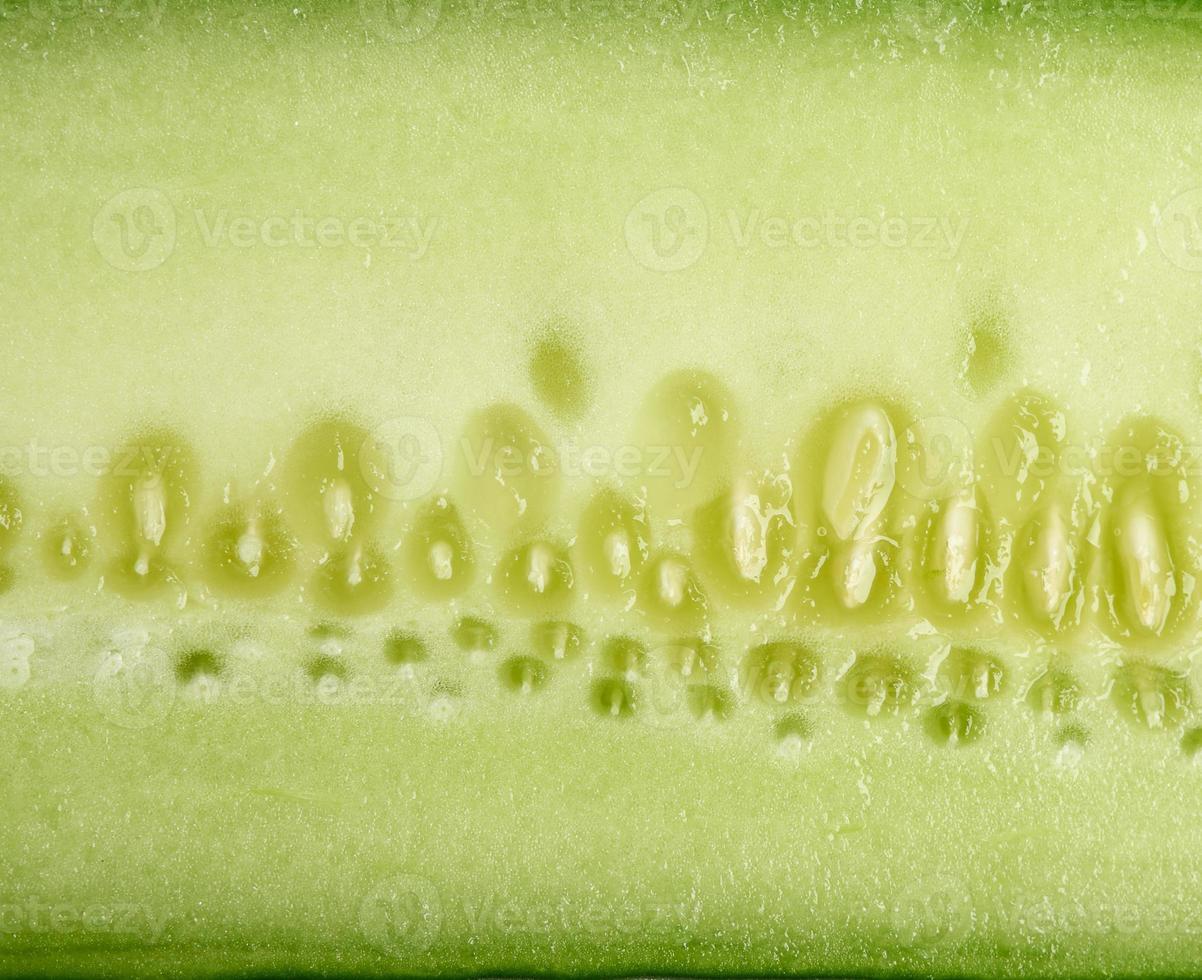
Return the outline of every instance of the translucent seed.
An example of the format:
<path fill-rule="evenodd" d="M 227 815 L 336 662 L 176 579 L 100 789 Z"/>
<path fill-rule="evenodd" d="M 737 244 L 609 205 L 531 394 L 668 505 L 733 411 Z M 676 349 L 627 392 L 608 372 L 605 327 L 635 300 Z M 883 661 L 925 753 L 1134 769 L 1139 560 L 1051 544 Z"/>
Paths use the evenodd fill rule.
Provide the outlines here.
<path fill-rule="evenodd" d="M 340 613 L 357 615 L 377 611 L 387 604 L 392 588 L 391 574 L 386 559 L 377 549 L 354 543 L 332 553 L 314 577 L 314 587 L 318 600 L 327 608 Z"/>
<path fill-rule="evenodd" d="M 953 604 L 965 604 L 969 602 L 976 582 L 979 550 L 979 513 L 975 494 L 970 490 L 959 493 L 945 503 L 936 519 L 927 560 L 927 571 L 936 593 L 942 601 Z"/>
<path fill-rule="evenodd" d="M 390 664 L 401 666 L 424 662 L 428 657 L 428 651 L 425 642 L 415 633 L 407 630 L 392 629 L 384 637 L 384 656 Z"/>
<path fill-rule="evenodd" d="M 609 671 L 627 676 L 632 679 L 642 674 L 646 668 L 648 651 L 645 644 L 631 637 L 625 636 L 616 636 L 605 639 L 602 649 L 602 659 L 605 666 Z"/>
<path fill-rule="evenodd" d="M 105 578 L 117 590 L 129 595 L 152 594 L 172 580 L 173 575 L 164 556 L 168 543 L 186 528 L 194 477 L 191 450 L 179 436 L 165 428 L 143 431 L 115 454 L 114 463 L 104 482 L 102 497 L 102 513 L 112 521 L 108 524 L 116 534 L 122 556 Z"/>
<path fill-rule="evenodd" d="M 794 523 L 790 508 L 792 488 L 786 476 L 757 482 L 745 479 L 696 512 L 692 523 L 698 564 L 708 579 L 731 597 L 749 598 L 764 594 L 776 588 L 787 568 L 788 551 L 794 532 Z"/>
<path fill-rule="evenodd" d="M 632 716 L 636 707 L 634 690 L 630 684 L 623 680 L 614 678 L 603 678 L 595 681 L 592 686 L 590 700 L 595 711 L 602 716 L 614 718 L 623 718 Z"/>
<path fill-rule="evenodd" d="M 887 504 L 895 483 L 897 448 L 893 426 L 884 409 L 872 403 L 863 403 L 848 410 L 836 427 L 831 443 L 823 477 L 822 506 L 825 519 L 839 540 L 846 541 L 865 537 L 872 533 Z"/>
<path fill-rule="evenodd" d="M 422 594 L 434 598 L 445 598 L 460 594 L 471 584 L 474 571 L 474 553 L 457 510 L 444 496 L 422 508 L 405 539 L 404 551 L 406 567 L 410 578 Z"/>
<path fill-rule="evenodd" d="M 738 441 L 739 425 L 731 394 L 719 380 L 707 372 L 685 370 L 668 374 L 650 391 L 641 408 L 633 442 L 640 450 L 641 471 L 638 482 L 645 488 L 652 509 L 669 517 L 681 516 L 712 499 L 730 482 L 733 454 Z"/>
<path fill-rule="evenodd" d="M 799 643 L 788 641 L 764 643 L 749 650 L 744 660 L 742 672 L 742 682 L 746 690 L 767 703 L 781 705 L 804 698 L 812 692 L 817 685 L 820 673 L 818 658 Z"/>
<path fill-rule="evenodd" d="M 968 745 L 976 741 L 985 733 L 985 715 L 977 708 L 969 704 L 954 700 L 949 700 L 931 709 L 927 714 L 926 725 L 929 736 L 938 743 L 954 747 Z"/>
<path fill-rule="evenodd" d="M 873 540 L 853 540 L 837 547 L 831 558 L 831 573 L 833 577 L 835 594 L 845 609 L 855 609 L 864 605 L 870 598 L 877 574 L 877 546 Z"/>
<path fill-rule="evenodd" d="M 550 542 L 535 541 L 516 549 L 503 558 L 498 567 L 497 582 L 502 595 L 515 607 L 532 611 L 548 611 L 566 606 L 571 600 L 574 581 L 574 572 L 566 550 Z"/>
<path fill-rule="evenodd" d="M 654 559 L 647 566 L 639 596 L 641 609 L 662 625 L 681 629 L 698 628 L 705 620 L 708 608 L 708 600 L 685 557 L 675 554 L 665 554 Z"/>
<path fill-rule="evenodd" d="M 65 518 L 46 531 L 43 539 L 42 550 L 46 565 L 56 578 L 68 579 L 76 577 L 90 565 L 93 549 L 93 540 L 91 532 L 79 518 L 73 516 Z"/>
<path fill-rule="evenodd" d="M 20 530 L 23 523 L 23 511 L 20 499 L 14 487 L 5 479 L 0 476 L 0 550 L 6 549 L 12 542 Z"/>
<path fill-rule="evenodd" d="M 370 443 L 367 431 L 359 424 L 340 415 L 317 420 L 305 429 L 289 450 L 284 467 L 284 501 L 294 526 L 308 539 L 327 545 L 331 543 L 348 544 L 353 538 L 364 539 L 382 514 L 382 502 L 365 477 L 361 463 L 361 455 Z"/>
<path fill-rule="evenodd" d="M 1077 710 L 1082 700 L 1082 691 L 1079 681 L 1068 671 L 1058 668 L 1051 668 L 1039 676 L 1031 686 L 1028 692 L 1027 700 L 1032 709 L 1043 715 L 1058 715 L 1069 714 Z"/>
<path fill-rule="evenodd" d="M 503 684 L 509 689 L 522 694 L 530 694 L 544 687 L 550 678 L 550 672 L 546 662 L 534 657 L 514 656 L 505 660 L 500 667 L 500 676 Z"/>
<path fill-rule="evenodd" d="M 985 700 L 1000 694 L 1004 687 L 1006 676 L 1003 666 L 997 658 L 973 648 L 954 648 L 943 663 L 940 672 L 945 688 L 957 699 L 968 699 Z"/>
<path fill-rule="evenodd" d="M 252 507 L 234 506 L 224 511 L 210 534 L 206 545 L 205 568 L 208 579 L 218 588 L 235 594 L 262 595 L 276 591 L 288 582 L 294 571 L 295 541 L 285 527 L 279 509 L 267 504 L 257 504 Z"/>
<path fill-rule="evenodd" d="M 896 714 L 915 703 L 918 691 L 913 668 L 902 658 L 885 654 L 858 655 L 843 681 L 844 702 L 852 712 L 870 718 Z"/>
<path fill-rule="evenodd" d="M 1027 543 L 1018 556 L 1022 573 L 1023 592 L 1027 608 L 1038 617 L 1058 623 L 1063 614 L 1071 592 L 1074 561 L 1067 524 L 1060 506 L 1050 505 L 1028 525 L 1023 538 Z"/>
<path fill-rule="evenodd" d="M 469 420 L 460 444 L 458 477 L 464 499 L 475 515 L 502 537 L 517 533 L 537 532 L 550 516 L 558 496 L 560 484 L 559 463 L 549 439 L 528 414 L 515 404 L 492 405 Z"/>
<path fill-rule="evenodd" d="M 718 648 L 714 645 L 697 638 L 682 638 L 658 647 L 657 652 L 674 672 L 685 679 L 700 676 L 706 676 L 717 670 L 719 654 Z"/>
<path fill-rule="evenodd" d="M 1184 674 L 1162 666 L 1143 662 L 1131 662 L 1121 666 L 1116 673 L 1111 696 L 1131 720 L 1149 729 L 1174 728 L 1183 722 L 1192 705 L 1192 692 L 1187 678 Z"/>
<path fill-rule="evenodd" d="M 1148 633 L 1159 634 L 1166 624 L 1176 589 L 1171 558 L 1163 521 L 1149 494 L 1139 494 L 1131 497 L 1120 505 L 1115 527 L 1117 552 L 1128 620 L 1133 627 Z"/>
<path fill-rule="evenodd" d="M 584 635 L 581 628 L 572 623 L 564 621 L 547 621 L 532 624 L 530 636 L 532 648 L 538 656 L 550 661 L 564 661 L 574 659 L 579 655 L 583 647 Z"/>
<path fill-rule="evenodd" d="M 634 503 L 610 489 L 602 489 L 590 502 L 582 518 L 574 551 L 575 563 L 603 593 L 612 596 L 628 588 L 631 577 L 641 571 L 648 545 L 647 529 Z"/>
<path fill-rule="evenodd" d="M 690 712 L 697 720 L 708 720 L 725 721 L 733 714 L 735 705 L 733 697 L 728 690 L 714 685 L 694 684 L 688 687 L 687 700 Z"/>
<path fill-rule="evenodd" d="M 455 643 L 465 652 L 491 652 L 497 645 L 499 638 L 497 629 L 490 622 L 478 617 L 462 617 L 454 624 L 451 634 Z"/>

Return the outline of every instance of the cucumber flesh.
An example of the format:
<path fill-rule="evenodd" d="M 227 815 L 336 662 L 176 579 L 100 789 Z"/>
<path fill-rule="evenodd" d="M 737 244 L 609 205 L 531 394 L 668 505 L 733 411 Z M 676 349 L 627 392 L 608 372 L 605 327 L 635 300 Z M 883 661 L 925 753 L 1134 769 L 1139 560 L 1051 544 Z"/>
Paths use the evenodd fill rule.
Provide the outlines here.
<path fill-rule="evenodd" d="M 3 259 L 0 529 L 0 738 L 6 819 L 0 827 L 0 972 L 11 975 L 210 976 L 252 972 L 430 976 L 607 974 L 1161 976 L 1197 973 L 1202 724 L 1197 704 L 1198 412 L 1195 85 L 1202 55 L 1190 20 L 1158 9 L 1093 17 L 1029 5 L 792 8 L 412 4 L 405 13 L 365 2 L 348 8 L 23 8 L 0 18 L 4 72 L 19 96 L 0 112 L 9 190 L 0 209 L 21 238 Z"/>

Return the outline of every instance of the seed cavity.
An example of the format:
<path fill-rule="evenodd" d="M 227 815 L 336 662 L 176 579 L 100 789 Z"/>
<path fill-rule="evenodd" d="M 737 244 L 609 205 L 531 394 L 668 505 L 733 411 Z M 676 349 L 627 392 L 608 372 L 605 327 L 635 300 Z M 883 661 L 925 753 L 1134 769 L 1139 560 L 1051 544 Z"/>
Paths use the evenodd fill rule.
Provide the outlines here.
<path fill-rule="evenodd" d="M 1115 543 L 1120 571 L 1119 583 L 1127 620 L 1130 626 L 1143 633 L 1159 635 L 1167 623 L 1176 589 L 1172 561 L 1163 519 L 1150 493 L 1135 493 L 1119 504 L 1115 525 Z"/>
<path fill-rule="evenodd" d="M 679 554 L 669 553 L 660 555 L 648 562 L 639 596 L 641 609 L 665 628 L 690 629 L 699 628 L 706 618 L 708 610 L 708 600 L 686 557 Z"/>
<path fill-rule="evenodd" d="M 42 550 L 46 565 L 53 576 L 60 579 L 72 579 L 77 577 L 89 567 L 94 549 L 93 535 L 86 523 L 79 516 L 73 515 L 64 518 L 48 529 L 43 537 Z"/>
<path fill-rule="evenodd" d="M 732 395 L 714 375 L 698 370 L 683 370 L 667 375 L 649 392 L 641 408 L 633 442 L 640 450 L 640 480 L 653 510 L 668 517 L 682 517 L 715 497 L 730 482 L 732 464 L 740 429 Z"/>
<path fill-rule="evenodd" d="M 1195 727 L 1187 730 L 1182 737 L 1181 744 L 1182 750 L 1186 757 L 1195 760 L 1202 758 L 1199 753 L 1202 748 L 1202 727 Z"/>
<path fill-rule="evenodd" d="M 550 679 L 550 669 L 544 661 L 534 657 L 524 656 L 514 656 L 505 660 L 501 665 L 499 671 L 502 682 L 509 690 L 522 694 L 531 694 L 545 686 Z"/>
<path fill-rule="evenodd" d="M 557 416 L 564 421 L 576 421 L 585 413 L 592 396 L 592 380 L 584 364 L 582 338 L 579 330 L 565 319 L 556 319 L 545 325 L 532 345 L 529 364 L 530 378 L 537 397 Z"/>
<path fill-rule="evenodd" d="M 997 696 L 1003 691 L 1007 674 L 999 659 L 982 651 L 972 648 L 954 648 L 943 663 L 940 671 L 942 683 L 953 698 L 963 700 L 986 700 Z"/>
<path fill-rule="evenodd" d="M 345 547 L 333 550 L 318 570 L 313 581 L 314 591 L 320 603 L 328 609 L 342 614 L 360 615 L 378 611 L 386 605 L 392 593 L 392 575 L 386 559 L 376 547 L 353 543 Z"/>
<path fill-rule="evenodd" d="M 1022 536 L 1018 554 L 1023 596 L 1027 609 L 1037 618 L 1057 625 L 1061 623 L 1073 590 L 1075 555 L 1068 524 L 1062 508 L 1056 504 L 1050 504 L 1027 525 Z"/>
<path fill-rule="evenodd" d="M 181 685 L 188 685 L 198 680 L 215 680 L 222 671 L 220 660 L 215 653 L 208 649 L 201 648 L 187 651 L 178 658 L 175 667 L 176 678 Z"/>
<path fill-rule="evenodd" d="M 409 630 L 399 629 L 392 629 L 385 635 L 383 647 L 385 659 L 391 664 L 397 666 L 408 666 L 423 662 L 428 659 L 428 651 L 425 641 L 417 634 Z"/>
<path fill-rule="evenodd" d="M 474 514 L 504 539 L 516 534 L 537 533 L 550 517 L 559 495 L 560 481 L 559 463 L 549 438 L 523 409 L 513 404 L 498 404 L 476 413 L 467 423 L 457 456 L 462 497 Z"/>
<path fill-rule="evenodd" d="M 584 644 L 584 633 L 580 627 L 568 621 L 546 621 L 533 624 L 530 633 L 531 646 L 535 654 L 548 661 L 556 662 L 574 660 L 580 655 Z"/>
<path fill-rule="evenodd" d="M 1046 716 L 1071 714 L 1079 708 L 1083 699 L 1081 684 L 1073 674 L 1063 668 L 1050 668 L 1043 673 L 1031 684 L 1027 696 L 1027 701 L 1031 708 L 1038 713 Z"/>
<path fill-rule="evenodd" d="M 863 540 L 874 533 L 894 488 L 896 476 L 897 446 L 893 425 L 884 409 L 872 403 L 862 403 L 847 410 L 834 431 L 825 467 L 822 490 L 822 508 L 827 523 L 840 541 Z"/>
<path fill-rule="evenodd" d="M 274 593 L 287 584 L 293 573 L 296 542 L 285 526 L 279 508 L 260 502 L 254 506 L 230 506 L 218 519 L 209 536 L 206 547 L 205 566 L 210 581 L 220 590 L 233 594 L 256 596 Z"/>
<path fill-rule="evenodd" d="M 818 657 L 800 644 L 792 641 L 776 641 L 753 647 L 745 657 L 742 670 L 742 683 L 747 691 L 768 704 L 783 705 L 804 699 L 816 689 L 820 674 Z"/>
<path fill-rule="evenodd" d="M 500 561 L 497 577 L 498 586 L 505 599 L 514 607 L 530 611 L 546 611 L 567 607 L 572 597 L 574 574 L 566 549 L 556 544 L 543 541 L 534 541 L 512 551 Z"/>
<path fill-rule="evenodd" d="M 647 647 L 643 642 L 628 636 L 614 636 L 606 639 L 602 647 L 602 661 L 606 669 L 614 673 L 622 675 L 632 680 L 644 674 L 647 666 L 648 652 Z"/>
<path fill-rule="evenodd" d="M 966 489 L 945 501 L 934 521 L 927 558 L 928 582 L 941 602 L 953 605 L 964 605 L 970 602 L 978 576 L 980 522 L 978 502 L 974 490 Z"/>
<path fill-rule="evenodd" d="M 966 746 L 975 742 L 985 733 L 985 715 L 980 709 L 963 701 L 949 700 L 931 709 L 926 715 L 926 728 L 929 736 L 939 744 L 954 747 Z"/>
<path fill-rule="evenodd" d="M 843 697 L 845 705 L 854 713 L 870 719 L 895 715 L 913 706 L 918 698 L 918 688 L 914 668 L 903 658 L 892 654 L 858 654 L 843 680 Z"/>
<path fill-rule="evenodd" d="M 445 496 L 441 496 L 421 509 L 405 539 L 404 558 L 410 580 L 425 597 L 432 598 L 447 598 L 462 594 L 472 581 L 474 570 L 474 554 L 472 546 L 457 509 Z"/>
<path fill-rule="evenodd" d="M 346 546 L 352 542 L 365 540 L 382 515 L 382 502 L 366 480 L 359 461 L 365 446 L 370 445 L 368 432 L 358 423 L 341 415 L 317 419 L 305 429 L 293 444 L 285 460 L 284 475 L 284 502 L 294 524 L 307 539 L 328 546 Z"/>
<path fill-rule="evenodd" d="M 778 744 L 777 753 L 781 758 L 795 762 L 799 761 L 814 733 L 814 725 L 807 716 L 799 712 L 790 712 L 776 721 L 773 727 L 773 734 Z"/>
<path fill-rule="evenodd" d="M 686 637 L 660 645 L 657 649 L 657 654 L 673 673 L 684 679 L 709 676 L 717 671 L 719 655 L 718 647 L 697 637 Z"/>
<path fill-rule="evenodd" d="M 499 643 L 499 633 L 495 626 L 483 618 L 469 616 L 458 619 L 452 628 L 451 635 L 453 640 L 460 649 L 467 653 L 493 651 Z"/>
<path fill-rule="evenodd" d="M 690 684 L 687 690 L 687 701 L 690 713 L 699 721 L 727 721 L 734 712 L 735 704 L 734 699 L 729 690 L 715 685 L 703 684 Z"/>
<path fill-rule="evenodd" d="M 347 677 L 349 673 L 346 663 L 341 657 L 324 654 L 319 654 L 309 658 L 305 664 L 305 673 L 316 687 L 327 690 L 336 689 Z"/>
<path fill-rule="evenodd" d="M 606 595 L 614 596 L 628 588 L 630 580 L 641 572 L 648 552 L 648 532 L 641 512 L 633 502 L 612 489 L 602 489 L 592 499 L 583 514 L 575 550 L 577 563 L 595 586 Z"/>
<path fill-rule="evenodd" d="M 602 716 L 618 719 L 632 717 L 636 709 L 634 689 L 632 685 L 624 680 L 616 678 L 600 678 L 592 684 L 590 700 L 595 711 Z"/>
<path fill-rule="evenodd" d="M 1124 664 L 1116 671 L 1112 688 L 1112 696 L 1115 702 L 1132 721 L 1150 730 L 1173 728 L 1183 723 L 1192 705 L 1192 693 L 1186 674 L 1160 665 L 1137 661 Z"/>
<path fill-rule="evenodd" d="M 102 512 L 112 517 L 111 526 L 117 533 L 123 555 L 105 577 L 115 589 L 129 596 L 146 596 L 158 592 L 176 578 L 166 557 L 167 546 L 186 528 L 195 479 L 192 451 L 187 443 L 173 431 L 164 428 L 146 430 L 136 435 L 116 454 L 114 464 L 106 478 L 102 494 Z"/>

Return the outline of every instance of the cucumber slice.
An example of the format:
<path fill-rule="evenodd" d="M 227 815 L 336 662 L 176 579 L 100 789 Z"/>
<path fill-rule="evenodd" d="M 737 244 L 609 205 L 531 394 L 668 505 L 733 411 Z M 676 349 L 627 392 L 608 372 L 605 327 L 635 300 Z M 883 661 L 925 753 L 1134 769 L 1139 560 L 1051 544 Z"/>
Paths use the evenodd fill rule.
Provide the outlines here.
<path fill-rule="evenodd" d="M 1199 209 L 1196 91 L 1202 53 L 1189 7 L 1010 4 L 478 3 L 8 5 L 0 14 L 0 59 L 13 96 L 0 111 L 5 167 L 0 440 L 0 973 L 13 976 L 552 975 L 1192 976 L 1199 970 L 1197 815 L 1202 796 L 1198 667 Z"/>

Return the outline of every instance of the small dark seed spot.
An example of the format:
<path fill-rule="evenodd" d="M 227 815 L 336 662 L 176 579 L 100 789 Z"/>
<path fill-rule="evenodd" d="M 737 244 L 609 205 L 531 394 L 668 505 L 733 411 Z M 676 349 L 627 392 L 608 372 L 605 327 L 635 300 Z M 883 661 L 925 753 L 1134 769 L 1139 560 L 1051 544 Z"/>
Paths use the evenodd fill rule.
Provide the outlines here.
<path fill-rule="evenodd" d="M 466 652 L 483 651 L 492 651 L 498 644 L 498 631 L 490 622 L 478 617 L 463 617 L 457 621 L 452 629 L 452 638 L 459 647 Z"/>
<path fill-rule="evenodd" d="M 197 649 L 184 652 L 177 661 L 175 671 L 177 679 L 180 683 L 186 684 L 201 676 L 216 677 L 220 672 L 220 661 L 214 653 L 206 649 Z"/>
<path fill-rule="evenodd" d="M 405 630 L 393 629 L 384 638 L 384 651 L 386 659 L 394 665 L 400 665 L 420 662 L 427 659 L 428 653 L 425 642 L 415 633 Z"/>

